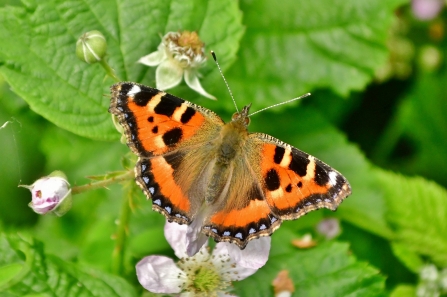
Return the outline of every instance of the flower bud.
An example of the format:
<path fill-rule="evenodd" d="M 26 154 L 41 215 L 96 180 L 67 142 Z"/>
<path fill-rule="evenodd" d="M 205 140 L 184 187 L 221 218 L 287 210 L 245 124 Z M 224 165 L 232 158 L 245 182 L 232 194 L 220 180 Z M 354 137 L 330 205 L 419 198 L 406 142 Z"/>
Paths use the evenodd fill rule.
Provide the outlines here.
<path fill-rule="evenodd" d="M 53 212 L 58 216 L 62 216 L 70 209 L 72 204 L 71 189 L 69 184 L 66 179 L 66 177 L 61 171 L 56 171 L 47 176 L 39 179 L 30 186 L 21 186 L 29 189 L 32 194 L 32 200 L 29 205 L 37 214 L 45 214 L 49 212 Z"/>
<path fill-rule="evenodd" d="M 84 33 L 79 39 L 76 44 L 76 54 L 79 59 L 86 62 L 90 64 L 100 61 L 105 56 L 107 48 L 106 40 L 102 33 L 96 30 L 95 30 Z"/>

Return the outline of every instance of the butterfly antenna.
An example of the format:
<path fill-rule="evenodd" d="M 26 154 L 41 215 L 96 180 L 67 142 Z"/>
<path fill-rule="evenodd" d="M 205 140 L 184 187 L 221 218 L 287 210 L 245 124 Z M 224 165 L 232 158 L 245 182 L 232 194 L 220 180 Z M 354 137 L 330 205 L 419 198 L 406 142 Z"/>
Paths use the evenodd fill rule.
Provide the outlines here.
<path fill-rule="evenodd" d="M 311 95 L 310 93 L 307 93 L 299 97 L 288 100 L 284 102 L 278 103 L 267 107 L 257 111 L 247 116 L 251 116 L 265 110 L 282 105 L 288 103 L 301 99 L 307 97 Z"/>
<path fill-rule="evenodd" d="M 231 90 L 224 76 L 220 66 L 218 62 L 217 63 L 217 58 L 215 52 L 213 51 L 211 51 L 211 53 L 215 62 L 222 77 L 226 85 L 232 99 L 235 106 L 237 112 L 239 112 L 239 111 L 234 98 Z"/>

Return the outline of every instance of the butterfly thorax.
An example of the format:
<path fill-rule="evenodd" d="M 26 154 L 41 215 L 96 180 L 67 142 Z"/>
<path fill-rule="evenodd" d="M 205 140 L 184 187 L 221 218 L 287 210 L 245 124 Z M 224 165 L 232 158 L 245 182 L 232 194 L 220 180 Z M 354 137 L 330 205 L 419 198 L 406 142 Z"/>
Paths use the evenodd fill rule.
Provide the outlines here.
<path fill-rule="evenodd" d="M 221 130 L 219 139 L 215 142 L 216 148 L 216 158 L 206 192 L 206 201 L 210 203 L 227 191 L 228 191 L 228 187 L 227 182 L 234 169 L 235 160 L 242 157 L 243 153 L 243 148 L 248 136 L 247 126 L 249 121 L 247 116 L 248 110 L 250 106 L 247 106 L 239 113 L 234 114 L 231 122 L 224 125 Z"/>

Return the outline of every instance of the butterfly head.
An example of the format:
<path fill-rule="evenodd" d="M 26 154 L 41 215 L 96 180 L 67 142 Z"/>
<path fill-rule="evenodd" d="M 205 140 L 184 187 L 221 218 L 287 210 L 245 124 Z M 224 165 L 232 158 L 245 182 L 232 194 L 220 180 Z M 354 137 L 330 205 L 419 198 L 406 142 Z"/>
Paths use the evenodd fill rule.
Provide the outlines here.
<path fill-rule="evenodd" d="M 235 122 L 239 122 L 243 124 L 246 128 L 250 123 L 250 119 L 248 116 L 249 110 L 251 106 L 251 102 L 250 104 L 246 106 L 239 112 L 234 113 L 232 117 L 232 121 Z"/>

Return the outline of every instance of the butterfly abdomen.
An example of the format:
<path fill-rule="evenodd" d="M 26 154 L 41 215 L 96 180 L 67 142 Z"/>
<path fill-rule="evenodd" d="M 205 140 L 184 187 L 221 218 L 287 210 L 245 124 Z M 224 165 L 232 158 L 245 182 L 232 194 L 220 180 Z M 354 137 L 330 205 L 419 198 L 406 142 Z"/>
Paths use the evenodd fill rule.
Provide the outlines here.
<path fill-rule="evenodd" d="M 246 141 L 248 134 L 246 127 L 239 121 L 233 121 L 223 126 L 219 137 L 215 143 L 216 155 L 216 160 L 211 171 L 211 176 L 208 183 L 205 198 L 206 203 L 211 203 L 221 196 L 224 192 L 228 191 L 227 181 L 231 180 L 231 174 L 235 163 L 234 160 L 242 155 L 243 151 L 242 151 Z"/>

